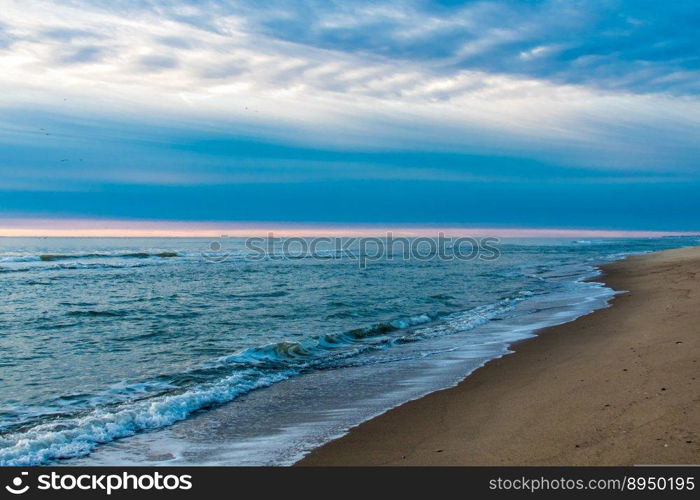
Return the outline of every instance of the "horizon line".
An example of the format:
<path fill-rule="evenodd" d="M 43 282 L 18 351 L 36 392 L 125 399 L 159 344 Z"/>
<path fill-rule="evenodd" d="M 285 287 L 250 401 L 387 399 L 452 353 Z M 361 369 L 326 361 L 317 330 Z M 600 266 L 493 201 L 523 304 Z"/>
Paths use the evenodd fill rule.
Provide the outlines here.
<path fill-rule="evenodd" d="M 234 237 L 264 237 L 273 234 L 278 237 L 363 236 L 367 237 L 391 234 L 395 236 L 412 237 L 442 234 L 451 236 L 504 237 L 654 237 L 677 236 L 700 236 L 700 231 L 674 231 L 577 228 L 498 227 L 472 226 L 455 224 L 365 223 L 251 222 L 178 221 L 73 218 L 0 218 L 0 237 L 196 237 L 211 238 Z"/>

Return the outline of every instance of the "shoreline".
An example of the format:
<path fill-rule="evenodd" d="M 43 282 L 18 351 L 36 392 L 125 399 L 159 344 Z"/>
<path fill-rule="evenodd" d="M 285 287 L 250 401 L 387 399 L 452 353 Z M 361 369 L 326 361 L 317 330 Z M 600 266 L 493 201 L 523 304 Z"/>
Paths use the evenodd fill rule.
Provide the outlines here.
<path fill-rule="evenodd" d="M 700 338 L 695 325 L 700 324 L 700 288 L 694 278 L 700 270 L 700 246 L 634 256 L 602 266 L 603 275 L 594 279 L 615 290 L 628 290 L 611 299 L 610 305 L 568 323 L 540 330 L 535 337 L 512 344 L 513 354 L 491 360 L 454 387 L 432 393 L 392 409 L 351 429 L 347 434 L 312 451 L 296 465 L 608 465 L 700 463 L 700 393 L 697 379 Z"/>

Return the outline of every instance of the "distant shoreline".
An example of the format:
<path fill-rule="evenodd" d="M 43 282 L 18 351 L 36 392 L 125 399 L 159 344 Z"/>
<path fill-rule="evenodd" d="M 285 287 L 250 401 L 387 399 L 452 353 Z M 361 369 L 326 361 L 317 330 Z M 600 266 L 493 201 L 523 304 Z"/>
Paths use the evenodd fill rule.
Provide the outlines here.
<path fill-rule="evenodd" d="M 543 330 L 538 336 L 515 345 L 516 354 L 491 361 L 453 388 L 436 392 L 398 407 L 351 430 L 346 436 L 320 447 L 297 464 L 302 465 L 585 465 L 700 464 L 700 381 L 700 336 L 696 335 L 700 317 L 700 285 L 696 279 L 700 269 L 700 246 L 636 256 L 603 267 L 605 283 L 614 289 L 630 291 L 614 298 L 612 307 L 596 311 L 573 322 Z"/>

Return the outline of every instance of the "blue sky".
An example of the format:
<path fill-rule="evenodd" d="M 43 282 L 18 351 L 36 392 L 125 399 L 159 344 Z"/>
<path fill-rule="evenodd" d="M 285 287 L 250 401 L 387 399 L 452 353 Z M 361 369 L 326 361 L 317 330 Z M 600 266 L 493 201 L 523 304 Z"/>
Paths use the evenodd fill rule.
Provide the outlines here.
<path fill-rule="evenodd" d="M 0 23 L 0 218 L 89 218 L 154 220 L 447 225 L 672 230 L 700 230 L 700 34 L 700 9 L 696 2 L 606 1 L 373 1 L 226 2 L 216 1 L 4 1 Z"/>

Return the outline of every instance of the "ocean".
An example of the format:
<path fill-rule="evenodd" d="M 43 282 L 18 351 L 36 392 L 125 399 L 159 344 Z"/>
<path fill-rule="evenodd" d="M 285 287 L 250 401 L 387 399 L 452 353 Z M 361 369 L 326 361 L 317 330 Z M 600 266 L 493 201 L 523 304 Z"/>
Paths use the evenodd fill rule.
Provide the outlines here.
<path fill-rule="evenodd" d="M 64 464 L 69 465 L 290 465 L 314 448 L 344 433 L 348 428 L 404 402 L 455 384 L 489 360 L 509 353 L 512 343 L 532 336 L 537 329 L 569 321 L 607 305 L 615 292 L 594 281 L 600 265 L 633 254 L 699 244 L 695 236 L 651 239 L 504 239 L 497 243 L 498 258 L 453 259 L 427 253 L 422 259 L 389 253 L 362 263 L 329 244 L 314 255 L 257 254 L 253 259 L 244 239 L 24 238 L 0 238 L 0 465 Z M 274 240 L 271 245 L 280 251 L 285 240 Z"/>

